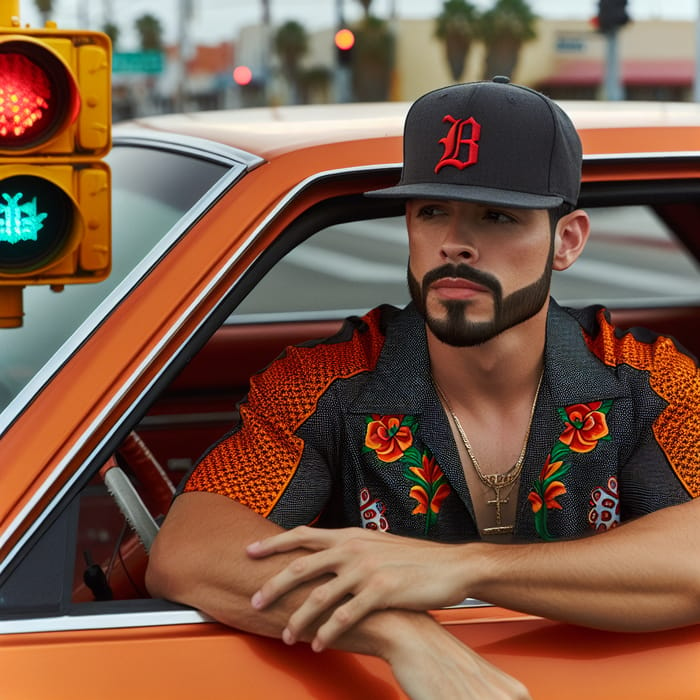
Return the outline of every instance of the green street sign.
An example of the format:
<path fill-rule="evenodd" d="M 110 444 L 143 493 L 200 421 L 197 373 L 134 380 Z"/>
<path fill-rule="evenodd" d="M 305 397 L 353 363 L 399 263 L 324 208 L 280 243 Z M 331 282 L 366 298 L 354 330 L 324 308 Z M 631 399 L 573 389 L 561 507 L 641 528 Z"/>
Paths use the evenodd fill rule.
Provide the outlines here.
<path fill-rule="evenodd" d="M 138 73 L 155 74 L 163 72 L 164 62 L 164 53 L 157 51 L 146 51 L 142 52 L 114 52 L 112 58 L 112 73 Z"/>

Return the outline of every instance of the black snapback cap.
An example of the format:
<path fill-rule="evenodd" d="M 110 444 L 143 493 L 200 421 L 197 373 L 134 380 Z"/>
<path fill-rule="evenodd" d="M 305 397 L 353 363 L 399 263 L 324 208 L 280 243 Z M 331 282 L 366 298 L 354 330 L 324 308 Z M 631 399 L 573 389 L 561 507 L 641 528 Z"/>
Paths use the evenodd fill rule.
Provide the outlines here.
<path fill-rule="evenodd" d="M 492 80 L 454 85 L 433 91 L 419 98 L 409 109 L 404 126 L 404 162 L 400 181 L 396 186 L 367 192 L 367 196 L 404 199 L 419 198 L 468 201 L 524 208 L 550 209 L 566 202 L 575 206 L 579 196 L 582 154 L 581 142 L 571 120 L 559 106 L 543 94 L 499 76 Z"/>

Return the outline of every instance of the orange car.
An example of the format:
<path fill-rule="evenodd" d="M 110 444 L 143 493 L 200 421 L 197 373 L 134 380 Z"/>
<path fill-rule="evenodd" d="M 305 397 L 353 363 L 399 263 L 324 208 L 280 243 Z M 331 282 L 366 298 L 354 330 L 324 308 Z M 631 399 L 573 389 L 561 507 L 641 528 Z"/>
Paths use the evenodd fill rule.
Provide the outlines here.
<path fill-rule="evenodd" d="M 114 261 L 112 275 L 101 284 L 71 286 L 58 295 L 41 286 L 24 290 L 24 327 L 0 330 L 0 696 L 5 700 L 100 698 L 383 698 L 403 698 L 387 666 L 378 659 L 329 651 L 320 659 L 304 645 L 293 646 L 226 628 L 194 610 L 147 597 L 143 581 L 147 549 L 170 502 L 174 487 L 202 452 L 231 426 L 249 377 L 288 344 L 333 333 L 343 317 L 383 302 L 402 304 L 407 298 L 405 279 L 406 248 L 400 204 L 361 195 L 397 180 L 402 156 L 401 135 L 407 104 L 382 104 L 263 109 L 153 117 L 116 126 L 110 161 L 113 175 Z M 646 325 L 670 334 L 700 355 L 700 109 L 698 105 L 565 103 L 580 132 L 585 152 L 581 205 L 590 210 L 595 231 L 584 258 L 555 278 L 554 295 L 565 304 L 607 303 L 619 325 Z M 460 639 L 526 684 L 535 698 L 700 698 L 700 626 L 649 634 L 606 633 L 554 622 L 471 601 L 434 614 Z"/>

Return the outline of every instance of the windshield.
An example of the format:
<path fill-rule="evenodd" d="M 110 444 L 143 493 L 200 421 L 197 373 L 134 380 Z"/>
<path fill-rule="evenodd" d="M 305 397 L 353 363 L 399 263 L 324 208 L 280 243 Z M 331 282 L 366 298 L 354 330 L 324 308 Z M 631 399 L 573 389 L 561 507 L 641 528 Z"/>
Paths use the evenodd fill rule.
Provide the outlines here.
<path fill-rule="evenodd" d="M 225 166 L 186 155 L 130 145 L 124 146 L 115 145 L 107 159 L 112 171 L 112 273 L 102 283 L 66 285 L 63 291 L 57 293 L 45 286 L 26 286 L 23 293 L 24 319 L 21 328 L 0 329 L 0 412 L 20 392 L 88 316 L 153 248 L 178 221 L 227 170 Z"/>

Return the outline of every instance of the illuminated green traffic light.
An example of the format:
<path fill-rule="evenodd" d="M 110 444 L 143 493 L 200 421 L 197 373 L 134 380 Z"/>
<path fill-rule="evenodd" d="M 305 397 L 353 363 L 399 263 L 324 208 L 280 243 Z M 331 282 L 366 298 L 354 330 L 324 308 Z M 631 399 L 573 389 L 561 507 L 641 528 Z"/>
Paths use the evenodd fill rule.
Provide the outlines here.
<path fill-rule="evenodd" d="M 43 226 L 42 222 L 48 215 L 47 213 L 37 212 L 37 203 L 35 198 L 27 202 L 22 201 L 23 194 L 19 192 L 13 196 L 3 191 L 0 196 L 6 203 L 0 202 L 0 242 L 6 242 L 12 244 L 26 240 L 36 241 L 38 237 L 38 232 Z"/>
<path fill-rule="evenodd" d="M 65 192 L 55 184 L 43 178 L 29 175 L 19 175 L 0 181 L 0 273 L 30 272 L 43 266 L 50 258 L 66 248 L 76 215 L 74 204 Z"/>

